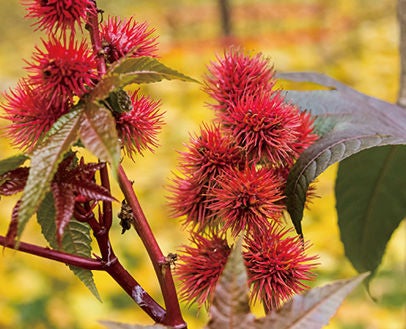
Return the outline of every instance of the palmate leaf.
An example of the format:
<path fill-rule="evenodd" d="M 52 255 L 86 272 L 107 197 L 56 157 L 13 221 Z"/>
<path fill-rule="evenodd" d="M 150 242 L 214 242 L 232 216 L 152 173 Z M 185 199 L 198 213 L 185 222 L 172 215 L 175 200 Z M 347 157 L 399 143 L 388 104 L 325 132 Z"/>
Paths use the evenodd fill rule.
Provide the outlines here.
<path fill-rule="evenodd" d="M 91 98 L 94 100 L 101 100 L 107 98 L 111 92 L 118 89 L 134 83 L 138 84 L 158 82 L 164 80 L 179 80 L 191 82 L 197 82 L 197 81 L 164 65 L 154 58 L 148 57 L 140 57 L 134 58 L 128 57 L 124 57 L 111 67 L 107 73 L 99 82 L 91 93 Z"/>
<path fill-rule="evenodd" d="M 294 296 L 292 300 L 284 305 L 279 311 L 271 313 L 267 316 L 258 320 L 258 324 L 256 328 L 261 329 L 320 329 L 327 325 L 331 317 L 334 315 L 344 299 L 368 274 L 362 274 L 354 278 L 347 280 L 336 281 L 323 287 L 314 288 L 304 294 Z"/>
<path fill-rule="evenodd" d="M 90 102 L 81 117 L 80 130 L 80 138 L 85 147 L 89 150 L 102 161 L 108 161 L 112 167 L 113 171 L 116 175 L 120 159 L 120 146 L 117 133 L 115 120 L 110 111 L 102 107 L 100 107 Z"/>
<path fill-rule="evenodd" d="M 0 163 L 0 175 L 2 175 L 21 166 L 28 158 L 28 156 L 21 154 L 20 154 L 1 160 Z"/>
<path fill-rule="evenodd" d="M 91 257 L 91 238 L 89 226 L 85 223 L 80 222 L 74 219 L 70 220 L 65 227 L 61 247 L 57 240 L 56 233 L 56 216 L 54 200 L 52 193 L 48 192 L 46 195 L 37 212 L 37 220 L 41 227 L 42 233 L 52 248 L 57 249 L 61 248 L 66 252 L 85 257 Z M 91 271 L 74 266 L 68 265 L 73 272 L 86 286 L 96 298 L 100 300 L 100 296 L 96 287 Z"/>
<path fill-rule="evenodd" d="M 205 329 L 242 329 L 251 328 L 255 321 L 255 317 L 250 311 L 248 300 L 248 292 L 247 275 L 241 251 L 241 243 L 237 243 L 231 253 L 216 288 L 213 302 L 209 309 L 210 319 Z"/>
<path fill-rule="evenodd" d="M 302 235 L 301 222 L 307 190 L 310 183 L 329 166 L 365 149 L 377 146 L 402 144 L 406 143 L 406 111 L 397 106 L 360 93 L 334 80 L 323 75 L 309 73 L 281 74 L 282 78 L 298 81 L 310 81 L 336 88 L 335 90 L 313 91 L 289 91 L 285 94 L 287 100 L 298 105 L 303 110 L 307 110 L 317 117 L 317 124 L 322 135 L 320 139 L 307 149 L 303 153 L 294 166 L 289 176 L 286 190 L 287 198 L 287 207 L 297 232 Z"/>
<path fill-rule="evenodd" d="M 58 165 L 62 159 L 64 154 L 78 138 L 78 130 L 83 109 L 78 108 L 61 117 L 55 124 L 45 139 L 35 150 L 31 158 L 31 165 L 28 178 L 22 195 L 18 222 L 18 231 L 17 238 L 19 238 L 27 222 L 37 210 L 41 202 L 50 188 L 50 184 L 57 169 Z"/>
<path fill-rule="evenodd" d="M 336 205 L 341 238 L 344 245 L 346 255 L 358 272 L 369 271 L 374 273 L 381 262 L 386 246 L 393 232 L 398 226 L 406 214 L 406 176 L 404 172 L 404 166 L 406 162 L 406 146 L 386 146 L 375 148 L 361 152 L 341 162 L 338 171 L 335 189 L 336 195 Z"/>

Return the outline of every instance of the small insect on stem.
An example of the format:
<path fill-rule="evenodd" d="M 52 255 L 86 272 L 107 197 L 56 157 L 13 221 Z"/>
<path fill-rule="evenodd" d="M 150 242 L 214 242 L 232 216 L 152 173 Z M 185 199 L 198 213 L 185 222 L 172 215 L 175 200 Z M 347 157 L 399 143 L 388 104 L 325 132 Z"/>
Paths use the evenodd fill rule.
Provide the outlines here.
<path fill-rule="evenodd" d="M 161 267 L 170 267 L 172 264 L 175 268 L 176 266 L 176 262 L 178 259 L 178 255 L 175 253 L 170 253 L 166 256 L 165 256 L 164 260 L 160 262 Z"/>
<path fill-rule="evenodd" d="M 125 198 L 122 202 L 120 213 L 119 212 L 118 217 L 120 220 L 120 226 L 122 227 L 122 231 L 121 234 L 123 234 L 128 230 L 131 228 L 131 224 L 134 224 L 134 216 L 132 210 L 130 206 L 126 201 Z"/>

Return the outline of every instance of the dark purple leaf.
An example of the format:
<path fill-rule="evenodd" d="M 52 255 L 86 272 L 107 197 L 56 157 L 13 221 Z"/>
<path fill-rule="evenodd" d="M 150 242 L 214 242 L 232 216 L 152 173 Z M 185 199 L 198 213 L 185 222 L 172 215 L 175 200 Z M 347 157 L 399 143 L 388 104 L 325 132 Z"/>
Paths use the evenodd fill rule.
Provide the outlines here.
<path fill-rule="evenodd" d="M 4 195 L 9 196 L 17 193 L 23 191 L 28 177 L 29 172 L 29 168 L 25 167 L 21 167 L 23 168 L 18 168 L 10 171 L 0 176 L 0 195 Z"/>
<path fill-rule="evenodd" d="M 14 245 L 18 230 L 18 214 L 21 202 L 21 200 L 19 200 L 15 205 L 12 211 L 11 221 L 6 235 L 6 243 L 9 247 Z"/>
<path fill-rule="evenodd" d="M 308 73 L 291 73 L 279 75 L 283 78 L 298 81 L 309 81 L 335 88 L 336 90 L 303 91 L 305 92 L 291 91 L 286 92 L 286 99 L 290 102 L 297 104 L 302 110 L 310 111 L 316 118 L 316 122 L 321 138 L 306 150 L 303 153 L 294 166 L 289 176 L 286 190 L 288 210 L 298 233 L 302 234 L 301 223 L 307 190 L 310 183 L 329 166 L 365 149 L 377 146 L 402 144 L 406 143 L 406 111 L 396 105 L 385 102 L 358 92 L 346 86 L 335 80 L 323 75 Z"/>
<path fill-rule="evenodd" d="M 72 153 L 63 160 L 60 164 L 57 172 L 52 183 L 58 185 L 61 190 L 71 191 L 76 196 L 82 196 L 88 201 L 92 200 L 97 201 L 114 201 L 114 199 L 106 188 L 97 184 L 95 180 L 95 173 L 106 165 L 103 163 L 93 163 L 85 164 L 82 158 L 78 164 L 75 153 Z"/>
<path fill-rule="evenodd" d="M 54 199 L 56 216 L 55 220 L 56 224 L 56 234 L 58 245 L 61 246 L 65 228 L 72 218 L 74 209 L 75 196 L 72 190 L 68 187 L 61 189 L 61 185 L 54 183 L 51 185 L 51 189 Z"/>
<path fill-rule="evenodd" d="M 81 120 L 81 114 L 84 109 L 78 108 L 59 118 L 40 145 L 34 151 L 31 158 L 31 165 L 28 178 L 23 192 L 19 214 L 18 234 L 17 237 L 21 235 L 26 224 L 33 214 L 34 215 L 46 194 L 50 189 L 51 183 L 58 168 L 59 163 L 63 160 L 64 155 L 78 139 L 78 130 Z"/>
<path fill-rule="evenodd" d="M 89 181 L 73 181 L 69 184 L 72 189 L 77 193 L 82 196 L 90 200 L 101 201 L 114 201 L 116 200 L 105 187 L 96 184 L 96 183 Z"/>

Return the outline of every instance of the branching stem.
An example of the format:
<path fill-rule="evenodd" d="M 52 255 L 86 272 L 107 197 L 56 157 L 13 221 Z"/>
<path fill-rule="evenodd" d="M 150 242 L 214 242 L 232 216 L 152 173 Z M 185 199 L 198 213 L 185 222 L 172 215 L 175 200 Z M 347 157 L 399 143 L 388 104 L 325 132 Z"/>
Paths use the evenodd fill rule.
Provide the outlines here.
<path fill-rule="evenodd" d="M 133 189 L 132 184 L 126 175 L 121 165 L 119 165 L 118 175 L 120 187 L 128 203 L 131 207 L 134 215 L 134 227 L 142 241 L 148 253 L 159 281 L 166 308 L 167 314 L 164 324 L 180 328 L 186 328 L 186 325 L 182 317 L 176 291 L 171 272 L 170 267 L 166 264 L 166 260 L 154 236 Z"/>
<path fill-rule="evenodd" d="M 22 252 L 41 257 L 53 260 L 64 263 L 68 265 L 78 266 L 79 267 L 90 270 L 103 270 L 104 266 L 102 262 L 96 259 L 88 258 L 59 251 L 44 247 L 42 247 L 28 243 L 23 242 L 19 242 L 17 250 Z M 17 249 L 12 245 L 8 244 L 4 236 L 0 236 L 0 245 L 12 249 Z"/>
<path fill-rule="evenodd" d="M 100 249 L 103 263 L 107 265 L 106 270 L 133 299 L 136 303 L 146 311 L 156 322 L 178 328 L 187 328 L 181 314 L 175 287 L 169 266 L 165 265 L 165 258 L 162 253 L 151 230 L 132 187 L 131 183 L 128 179 L 121 165 L 119 168 L 119 180 L 120 186 L 136 218 L 135 223 L 136 230 L 145 246 L 152 262 L 159 281 L 166 308 L 166 312 L 150 297 L 134 279 L 121 265 L 115 255 L 111 246 L 108 234 L 112 221 L 112 213 L 111 202 L 103 202 L 103 213 L 100 217 L 99 226 L 95 225 L 92 227 Z M 90 13 L 87 20 L 87 30 L 89 31 L 94 53 L 98 62 L 98 72 L 100 78 L 106 73 L 106 63 L 99 31 L 98 20 L 97 14 Z M 110 185 L 107 167 L 100 169 L 102 185 L 110 191 Z M 92 226 L 92 222 L 88 223 Z"/>

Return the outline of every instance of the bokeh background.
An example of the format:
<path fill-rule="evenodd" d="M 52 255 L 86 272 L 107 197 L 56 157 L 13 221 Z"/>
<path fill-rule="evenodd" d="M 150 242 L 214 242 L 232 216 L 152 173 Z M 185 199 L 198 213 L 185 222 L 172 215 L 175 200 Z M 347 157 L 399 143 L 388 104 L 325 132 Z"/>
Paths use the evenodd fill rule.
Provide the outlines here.
<path fill-rule="evenodd" d="M 398 31 L 395 0 L 333 0 L 230 0 L 231 7 L 230 36 L 225 38 L 217 0 L 158 0 L 116 1 L 98 0 L 98 6 L 105 11 L 104 15 L 134 16 L 138 21 L 147 21 L 159 37 L 161 62 L 197 79 L 203 79 L 208 63 L 223 53 L 224 47 L 231 43 L 240 45 L 252 53 L 261 52 L 271 60 L 278 71 L 313 71 L 325 73 L 367 94 L 392 102 L 397 98 L 399 74 Z M 93 273 L 103 301 L 98 302 L 77 278 L 63 265 L 7 249 L 0 252 L 0 329 L 46 328 L 71 329 L 102 329 L 97 320 L 106 320 L 150 324 L 151 322 L 115 283 L 104 273 Z M 188 240 L 178 221 L 170 218 L 166 201 L 168 192 L 165 187 L 176 168 L 178 151 L 183 149 L 190 133 L 197 131 L 201 122 L 211 120 L 212 114 L 205 104 L 209 100 L 197 84 L 174 82 L 163 82 L 145 87 L 145 91 L 162 101 L 166 124 L 160 136 L 160 146 L 154 154 L 147 154 L 133 162 L 125 161 L 124 165 L 128 170 L 145 211 L 164 253 L 174 252 Z M 405 287 L 406 227 L 404 222 L 393 235 L 378 274 L 371 287 L 372 300 L 363 287 L 357 288 L 345 301 L 327 329 L 402 329 L 406 327 L 406 291 Z M 345 257 L 338 230 L 333 191 L 336 167 L 331 167 L 319 179 L 317 193 L 320 197 L 315 201 L 303 220 L 305 236 L 313 242 L 312 252 L 320 254 L 321 263 L 315 285 L 357 274 Z M 19 78 L 25 75 L 23 58 L 29 59 L 34 45 L 40 44 L 41 32 L 32 33 L 31 22 L 23 18 L 25 13 L 18 0 L 9 0 L 0 2 L 0 91 L 14 86 Z M 125 265 L 146 290 L 159 299 L 159 292 L 151 266 L 136 234 L 132 231 L 121 236 L 117 219 L 112 235 L 113 246 Z M 190 329 L 202 328 L 207 316 L 205 311 L 183 306 Z M 17 199 L 3 198 L 0 202 L 0 235 L 6 233 L 12 207 Z M 23 236 L 22 240 L 46 245 L 33 218 Z M 15 152 L 4 136 L 0 140 L 0 154 L 3 159 Z M 117 196 L 121 198 L 117 185 L 113 182 L 113 188 Z M 6 122 L 0 120 L 0 127 L 3 132 Z"/>

